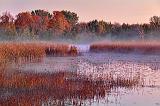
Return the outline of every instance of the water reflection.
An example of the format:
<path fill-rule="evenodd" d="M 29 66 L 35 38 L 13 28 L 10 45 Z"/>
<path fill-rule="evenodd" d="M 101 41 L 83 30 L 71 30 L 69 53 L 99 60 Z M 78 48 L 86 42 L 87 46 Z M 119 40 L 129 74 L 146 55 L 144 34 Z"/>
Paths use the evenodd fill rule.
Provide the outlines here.
<path fill-rule="evenodd" d="M 108 80 L 99 79 L 95 80 L 92 79 L 75 73 L 67 72 L 55 72 L 57 73 L 49 74 L 37 74 L 29 73 L 31 74 L 25 73 L 20 76 L 16 74 L 16 76 L 22 77 L 21 80 L 21 84 L 18 79 L 14 79 L 14 85 L 9 87 L 1 88 L 1 99 L 0 103 L 5 106 L 6 105 L 17 105 L 19 104 L 24 106 L 25 105 L 37 105 L 37 103 L 40 105 L 46 104 L 59 105 L 68 105 L 66 104 L 75 105 L 90 104 L 95 100 L 97 101 L 101 99 L 105 99 L 107 95 L 111 92 L 112 89 L 116 89 L 118 87 L 122 87 L 131 88 L 135 86 L 138 82 L 138 79 L 127 79 L 123 78 L 113 79 L 113 76 L 108 77 Z M 9 85 L 12 84 L 11 82 Z M 3 86 L 6 84 L 2 85 Z"/>
<path fill-rule="evenodd" d="M 159 104 L 160 92 L 159 93 L 160 87 L 160 67 L 159 69 L 160 63 L 157 61 L 154 62 L 154 57 L 151 61 L 153 62 L 146 61 L 142 61 L 130 59 L 124 60 L 124 59 L 102 58 L 97 57 L 94 61 L 94 55 L 87 57 L 83 56 L 77 57 L 63 57 L 46 58 L 43 62 L 37 63 L 31 63 L 23 65 L 16 67 L 16 69 L 19 69 L 19 72 L 15 73 L 10 76 L 5 78 L 5 82 L 1 83 L 0 92 L 0 103 L 3 106 L 17 105 L 24 106 L 28 106 L 32 105 L 39 106 L 44 106 L 48 105 L 50 106 L 55 105 L 60 106 L 73 105 L 77 106 L 88 105 L 92 105 L 96 106 L 98 105 L 102 106 L 111 105 L 115 106 L 124 105 L 139 105 L 144 106 L 150 105 L 154 106 Z M 100 59 L 103 61 L 96 61 Z M 146 100 L 148 102 L 142 102 Z"/>

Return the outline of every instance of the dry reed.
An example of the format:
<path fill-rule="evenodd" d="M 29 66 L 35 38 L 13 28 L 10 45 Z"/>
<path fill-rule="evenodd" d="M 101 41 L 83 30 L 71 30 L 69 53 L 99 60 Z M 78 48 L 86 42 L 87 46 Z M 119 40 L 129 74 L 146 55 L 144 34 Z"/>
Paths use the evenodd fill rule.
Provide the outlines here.
<path fill-rule="evenodd" d="M 90 51 L 95 52 L 105 52 L 103 51 L 107 52 L 105 51 L 110 52 L 118 52 L 129 53 L 133 52 L 136 53 L 151 54 L 160 54 L 160 43 L 156 42 L 110 42 L 106 43 L 108 42 L 105 42 L 101 43 L 97 43 L 91 44 L 90 49 Z"/>

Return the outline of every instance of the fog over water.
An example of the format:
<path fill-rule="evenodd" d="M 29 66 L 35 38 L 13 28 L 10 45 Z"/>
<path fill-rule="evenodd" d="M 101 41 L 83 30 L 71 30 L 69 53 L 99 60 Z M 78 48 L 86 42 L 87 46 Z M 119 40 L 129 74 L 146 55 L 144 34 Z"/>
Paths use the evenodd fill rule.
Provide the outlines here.
<path fill-rule="evenodd" d="M 100 78 L 104 80 L 106 79 L 108 75 L 113 75 L 114 79 L 118 78 L 133 79 L 137 79 L 138 81 L 137 85 L 134 87 L 128 88 L 118 87 L 114 89 L 107 95 L 103 98 L 99 99 L 98 101 L 94 100 L 93 101 L 90 105 L 97 106 L 104 106 L 107 104 L 111 106 L 122 106 L 120 105 L 129 106 L 127 105 L 134 106 L 156 106 L 160 104 L 159 100 L 160 96 L 159 89 L 160 91 L 160 77 L 159 79 L 160 73 L 160 56 L 158 55 L 152 55 L 132 54 L 110 53 L 84 53 L 83 55 L 76 57 L 48 57 L 43 60 L 43 62 L 39 63 L 31 63 L 18 67 L 16 67 L 25 72 L 38 73 L 55 73 L 61 70 L 62 72 L 65 71 L 75 72 L 83 76 L 89 76 L 87 77 L 96 80 Z M 89 105 L 90 104 L 86 100 L 84 103 Z"/>
<path fill-rule="evenodd" d="M 0 0 L 0 106 L 72 106 L 160 106 L 160 0 Z"/>

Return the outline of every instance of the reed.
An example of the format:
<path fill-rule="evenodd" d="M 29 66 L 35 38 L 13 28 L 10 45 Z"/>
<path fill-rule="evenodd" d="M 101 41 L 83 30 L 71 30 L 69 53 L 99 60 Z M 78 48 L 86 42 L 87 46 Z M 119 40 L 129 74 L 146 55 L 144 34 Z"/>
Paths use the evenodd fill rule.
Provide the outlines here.
<path fill-rule="evenodd" d="M 1 60 L 6 60 L 15 62 L 18 61 L 18 60 L 24 58 L 22 59 L 26 59 L 28 60 L 34 58 L 40 58 L 46 55 L 45 54 L 45 53 L 42 47 L 37 44 L 31 43 L 1 43 L 0 46 L 0 56 Z"/>
<path fill-rule="evenodd" d="M 76 47 L 70 47 L 70 45 L 68 44 L 49 43 L 43 42 L 20 42 L 16 43 L 12 42 L 2 42 L 4 43 L 0 43 L 0 66 L 4 65 L 4 63 L 13 62 L 20 63 L 18 62 L 23 63 L 29 61 L 29 62 L 34 60 L 43 58 L 44 57 L 49 55 L 54 56 L 60 56 L 77 55 L 77 51 Z"/>
<path fill-rule="evenodd" d="M 142 42 L 107 42 L 97 43 L 91 44 L 90 49 L 90 51 L 95 52 L 116 52 L 129 53 L 133 52 L 136 53 L 151 54 L 160 54 L 160 43 L 156 42 L 146 42 L 140 41 Z"/>
<path fill-rule="evenodd" d="M 10 91 L 16 94 L 16 96 L 12 96 L 6 100 L 0 98 L 0 103 L 4 105 L 8 104 L 13 105 L 17 105 L 17 103 L 24 105 L 28 103 L 31 104 L 41 103 L 38 105 L 42 105 L 42 100 L 46 100 L 46 101 L 50 98 L 52 98 L 52 101 L 56 100 L 61 102 L 60 103 L 66 102 L 64 101 L 67 97 L 68 100 L 72 101 L 72 104 L 77 103 L 76 101 L 91 100 L 95 98 L 106 98 L 104 97 L 108 94 L 107 93 L 111 92 L 112 88 L 117 87 L 124 87 L 131 88 L 139 83 L 139 78 L 136 77 L 132 79 L 128 79 L 124 77 L 118 77 L 117 79 L 113 79 L 113 76 L 111 76 L 106 80 L 100 79 L 96 80 L 88 78 L 89 77 L 82 76 L 72 72 L 59 72 L 51 74 L 52 73 L 47 73 L 43 74 L 39 73 L 34 74 L 30 73 L 20 73 L 16 72 L 18 73 L 13 74 L 8 78 L 6 77 L 4 81 L 1 85 L 1 87 L 7 89 L 11 89 L 8 91 Z M 34 100 L 28 98 L 31 98 L 34 97 Z M 15 92 L 18 91 L 17 93 Z"/>

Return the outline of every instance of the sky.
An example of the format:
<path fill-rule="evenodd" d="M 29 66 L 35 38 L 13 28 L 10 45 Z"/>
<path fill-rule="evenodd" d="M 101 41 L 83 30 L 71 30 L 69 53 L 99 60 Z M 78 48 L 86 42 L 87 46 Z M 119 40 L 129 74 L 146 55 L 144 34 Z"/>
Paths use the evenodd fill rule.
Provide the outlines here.
<path fill-rule="evenodd" d="M 130 23 L 130 24 L 137 23 L 147 23 L 149 22 L 149 18 L 155 15 L 160 16 L 160 0 L 0 0 L 0 13 L 2 13 L 6 11 L 10 12 L 13 15 L 15 15 L 20 12 L 25 11 L 29 11 L 37 9 L 42 9 L 46 10 L 50 12 L 57 10 L 61 11 L 62 10 L 69 10 L 78 14 L 80 23 L 81 22 L 85 22 L 90 21 L 95 19 L 102 20 L 109 22 Z"/>

